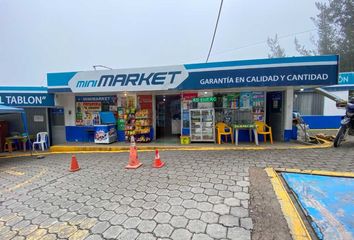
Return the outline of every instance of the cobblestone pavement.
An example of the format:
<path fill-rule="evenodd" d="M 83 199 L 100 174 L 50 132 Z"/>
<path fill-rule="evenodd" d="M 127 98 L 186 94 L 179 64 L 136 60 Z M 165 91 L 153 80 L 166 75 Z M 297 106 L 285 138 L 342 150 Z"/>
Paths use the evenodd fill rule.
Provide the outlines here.
<path fill-rule="evenodd" d="M 77 155 L 81 170 L 73 173 L 68 171 L 71 155 L 67 154 L 50 155 L 41 160 L 29 157 L 6 159 L 0 159 L 0 239 L 139 239 L 147 240 L 152 239 L 250 239 L 253 226 L 249 213 L 249 167 L 254 166 L 262 168 L 268 166 L 307 169 L 315 169 L 341 171 L 354 171 L 354 148 L 345 146 L 339 149 L 290 150 L 256 151 L 165 151 L 159 153 L 167 165 L 159 170 L 151 168 L 153 152 L 143 152 L 138 154 L 144 165 L 136 170 L 125 170 L 123 166 L 127 165 L 128 153 L 82 154 Z"/>

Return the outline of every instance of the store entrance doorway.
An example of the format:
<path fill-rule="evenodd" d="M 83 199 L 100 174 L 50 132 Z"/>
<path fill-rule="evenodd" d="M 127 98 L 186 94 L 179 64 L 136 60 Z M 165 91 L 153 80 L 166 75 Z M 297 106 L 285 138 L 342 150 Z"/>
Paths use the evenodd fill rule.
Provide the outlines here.
<path fill-rule="evenodd" d="M 64 117 L 64 109 L 62 108 L 51 108 L 49 110 L 50 136 L 50 141 L 52 145 L 62 144 L 66 142 L 65 124 Z"/>
<path fill-rule="evenodd" d="M 277 91 L 273 92 L 267 92 L 267 99 L 266 118 L 266 122 L 270 127 L 271 125 L 272 129 L 273 139 L 276 141 L 283 141 L 284 123 L 284 109 L 283 98 L 284 92 L 280 91 Z"/>
<path fill-rule="evenodd" d="M 181 128 L 181 108 L 180 101 L 181 103 L 180 95 L 157 95 L 156 98 L 156 139 L 159 143 L 160 141 L 164 142 L 177 143 L 179 139 L 178 138 L 180 134 Z"/>

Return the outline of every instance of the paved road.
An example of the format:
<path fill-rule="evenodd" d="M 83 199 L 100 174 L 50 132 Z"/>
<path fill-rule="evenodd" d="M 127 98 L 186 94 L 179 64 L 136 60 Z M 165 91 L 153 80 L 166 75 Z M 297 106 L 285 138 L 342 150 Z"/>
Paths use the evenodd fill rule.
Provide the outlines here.
<path fill-rule="evenodd" d="M 102 154 L 78 154 L 77 157 L 82 170 L 72 173 L 68 172 L 71 155 L 66 154 L 46 156 L 43 160 L 28 157 L 7 159 L 0 159 L 0 239 L 109 239 L 113 238 L 126 239 L 250 239 L 253 226 L 249 213 L 249 183 L 249 167 L 278 167 L 340 171 L 354 171 L 354 148 L 349 145 L 339 149 L 285 150 L 261 151 L 167 151 L 159 153 L 166 164 L 163 169 L 154 169 L 150 167 L 153 157 L 153 152 L 138 153 L 144 165 L 136 170 L 124 170 L 128 157 L 128 153 Z"/>

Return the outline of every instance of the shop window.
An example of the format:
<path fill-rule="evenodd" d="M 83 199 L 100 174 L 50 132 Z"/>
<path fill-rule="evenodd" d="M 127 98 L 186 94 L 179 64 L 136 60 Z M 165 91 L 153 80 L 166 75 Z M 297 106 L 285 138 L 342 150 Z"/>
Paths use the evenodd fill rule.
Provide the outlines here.
<path fill-rule="evenodd" d="M 89 126 L 96 125 L 100 124 L 100 117 L 99 112 L 105 112 L 112 111 L 116 117 L 117 113 L 117 96 L 76 96 L 76 125 L 83 126 Z"/>
<path fill-rule="evenodd" d="M 181 95 L 182 101 L 181 99 L 182 116 L 182 120 L 181 118 L 182 124 L 181 123 L 182 129 L 182 135 L 189 135 L 190 120 L 189 114 L 189 110 L 198 108 L 198 104 L 197 102 L 193 102 L 192 99 L 198 97 L 198 93 L 184 93 Z"/>
<path fill-rule="evenodd" d="M 216 117 L 216 122 L 224 122 L 230 125 L 233 124 L 251 124 L 255 121 L 264 121 L 264 102 L 265 96 L 264 92 L 238 92 L 240 93 L 217 94 L 217 100 L 214 105 Z"/>
<path fill-rule="evenodd" d="M 324 96 L 314 92 L 296 92 L 294 96 L 294 99 L 293 110 L 303 115 L 321 115 L 323 114 L 324 102 Z"/>

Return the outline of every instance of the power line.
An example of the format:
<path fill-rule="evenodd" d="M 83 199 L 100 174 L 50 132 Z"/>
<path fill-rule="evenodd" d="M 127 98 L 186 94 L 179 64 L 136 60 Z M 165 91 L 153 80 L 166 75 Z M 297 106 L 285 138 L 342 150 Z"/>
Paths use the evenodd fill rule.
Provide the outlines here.
<path fill-rule="evenodd" d="M 214 53 L 213 56 L 214 56 L 222 54 L 229 52 L 240 50 L 246 48 L 252 47 L 254 46 L 263 44 L 267 42 L 268 41 L 257 41 L 259 42 L 255 42 L 251 44 L 250 44 L 240 47 L 230 49 Z M 279 36 L 278 39 L 282 39 L 298 35 L 310 32 L 316 31 L 318 29 L 309 29 L 304 31 L 293 33 L 285 35 Z M 203 57 L 199 57 L 201 58 L 197 58 L 190 61 L 191 63 L 191 61 L 203 59 Z M 208 58 L 206 62 L 208 62 L 209 57 L 210 53 L 210 50 L 209 53 Z"/>
<path fill-rule="evenodd" d="M 220 18 L 223 2 L 223 0 L 221 0 L 221 1 L 220 5 L 217 19 L 216 24 L 215 26 L 213 35 L 212 40 L 208 54 L 206 61 L 206 63 L 208 62 L 212 49 L 214 42 L 217 30 L 218 24 Z"/>
<path fill-rule="evenodd" d="M 251 44 L 236 48 L 233 48 L 228 50 L 217 52 L 214 54 L 212 55 L 216 55 L 224 53 L 233 51 L 258 45 L 266 43 L 268 41 L 260 41 Z M 306 33 L 315 31 L 318 29 L 310 29 L 305 31 L 293 33 L 285 35 L 279 36 L 278 39 L 282 39 Z"/>

